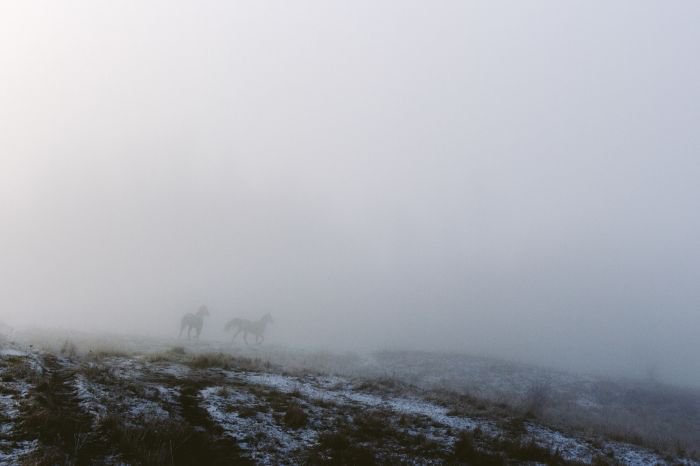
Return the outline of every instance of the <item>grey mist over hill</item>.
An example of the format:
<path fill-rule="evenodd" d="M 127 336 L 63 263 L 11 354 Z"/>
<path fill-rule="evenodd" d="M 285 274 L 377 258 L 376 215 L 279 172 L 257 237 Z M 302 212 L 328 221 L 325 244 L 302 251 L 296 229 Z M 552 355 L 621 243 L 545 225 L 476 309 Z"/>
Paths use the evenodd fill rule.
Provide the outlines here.
<path fill-rule="evenodd" d="M 105 332 L 176 335 L 180 317 L 205 302 L 211 310 L 202 338 L 226 338 L 221 327 L 232 317 L 256 318 L 268 311 L 276 318 L 268 339 L 278 344 L 356 350 L 390 348 L 482 353 L 571 369 L 638 376 L 650 373 L 672 383 L 700 385 L 700 241 L 700 141 L 699 3 L 687 1 L 668 3 L 625 0 L 617 2 L 285 2 L 161 1 L 129 3 L 85 0 L 66 2 L 35 1 L 4 3 L 0 13 L 0 320 L 16 327 L 41 326 Z"/>

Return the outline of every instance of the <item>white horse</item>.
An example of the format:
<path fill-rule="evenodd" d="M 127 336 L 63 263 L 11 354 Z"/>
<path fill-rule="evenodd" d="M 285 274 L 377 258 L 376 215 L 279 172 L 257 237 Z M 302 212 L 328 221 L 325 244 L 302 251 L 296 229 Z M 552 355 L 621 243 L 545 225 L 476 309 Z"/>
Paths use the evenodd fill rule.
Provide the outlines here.
<path fill-rule="evenodd" d="M 183 333 L 185 328 L 187 328 L 187 336 L 190 340 L 192 328 L 196 333 L 195 338 L 199 339 L 203 325 L 205 317 L 210 315 L 208 309 L 205 305 L 201 305 L 196 314 L 189 313 L 185 315 L 182 319 L 181 324 L 181 328 L 179 336 L 181 337 Z"/>
<path fill-rule="evenodd" d="M 267 312 L 262 318 L 256 321 L 251 321 L 246 319 L 234 318 L 226 325 L 225 330 L 229 331 L 236 327 L 238 329 L 232 338 L 232 343 L 238 335 L 243 331 L 244 342 L 248 345 L 247 337 L 249 333 L 255 335 L 255 344 L 262 344 L 264 340 L 264 333 L 267 325 L 273 322 L 272 316 Z"/>

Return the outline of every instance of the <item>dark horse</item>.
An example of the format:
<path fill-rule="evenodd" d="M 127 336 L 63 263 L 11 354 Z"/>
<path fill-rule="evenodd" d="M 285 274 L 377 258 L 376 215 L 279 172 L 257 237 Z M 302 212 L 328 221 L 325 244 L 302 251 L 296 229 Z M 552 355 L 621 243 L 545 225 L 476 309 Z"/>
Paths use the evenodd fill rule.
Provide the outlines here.
<path fill-rule="evenodd" d="M 205 317 L 210 315 L 208 309 L 205 305 L 201 305 L 196 314 L 189 313 L 185 315 L 182 319 L 181 324 L 181 328 L 179 336 L 181 337 L 183 333 L 185 328 L 187 328 L 187 336 L 190 340 L 192 328 L 196 333 L 195 338 L 199 339 L 203 325 Z"/>

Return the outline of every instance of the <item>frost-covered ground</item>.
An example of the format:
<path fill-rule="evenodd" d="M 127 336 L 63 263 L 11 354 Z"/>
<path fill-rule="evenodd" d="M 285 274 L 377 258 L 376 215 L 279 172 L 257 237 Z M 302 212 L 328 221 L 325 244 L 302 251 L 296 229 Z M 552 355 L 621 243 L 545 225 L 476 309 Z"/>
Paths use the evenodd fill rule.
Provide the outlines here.
<path fill-rule="evenodd" d="M 19 433 L 20 411 L 21 405 L 28 397 L 33 387 L 32 382 L 35 375 L 41 373 L 41 367 L 36 357 L 32 354 L 21 350 L 16 345 L 4 344 L 0 349 L 0 464 L 15 464 L 19 463 L 37 448 L 37 443 L 36 439 L 25 439 Z"/>
<path fill-rule="evenodd" d="M 563 400 L 582 409 L 600 410 L 613 405 L 599 393 L 599 380 L 479 358 L 421 353 L 333 354 L 273 347 L 241 348 L 216 343 L 120 338 L 73 337 L 28 339 L 22 344 L 4 344 L 0 350 L 0 464 L 62 464 L 68 462 L 95 464 L 443 464 L 551 464 L 700 465 L 681 453 L 655 451 L 643 442 L 608 438 L 602 430 L 567 428 L 546 418 L 549 406 Z M 615 387 L 607 387 L 606 396 L 611 397 Z M 629 390 L 618 393 L 618 398 L 629 396 Z M 515 409 L 519 404 L 534 412 Z"/>

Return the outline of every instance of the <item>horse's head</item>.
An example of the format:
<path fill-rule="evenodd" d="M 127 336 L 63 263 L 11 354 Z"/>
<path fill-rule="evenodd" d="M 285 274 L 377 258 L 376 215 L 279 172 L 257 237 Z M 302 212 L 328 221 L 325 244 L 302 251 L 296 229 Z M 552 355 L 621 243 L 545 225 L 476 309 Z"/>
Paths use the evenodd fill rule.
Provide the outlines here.
<path fill-rule="evenodd" d="M 209 316 L 210 314 L 208 309 L 207 306 L 203 305 L 201 305 L 198 310 L 197 315 L 202 317 Z"/>
<path fill-rule="evenodd" d="M 273 323 L 274 321 L 270 313 L 268 312 L 263 316 L 261 320 L 267 324 Z"/>

